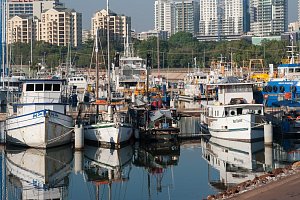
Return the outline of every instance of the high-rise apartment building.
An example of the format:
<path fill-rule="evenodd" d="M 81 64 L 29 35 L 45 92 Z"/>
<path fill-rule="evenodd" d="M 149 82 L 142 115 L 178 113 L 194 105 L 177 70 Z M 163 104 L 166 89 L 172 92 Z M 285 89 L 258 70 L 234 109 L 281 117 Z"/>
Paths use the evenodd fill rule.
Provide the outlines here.
<path fill-rule="evenodd" d="M 27 15 L 31 15 L 36 17 L 39 19 L 40 19 L 42 11 L 45 10 L 53 8 L 57 6 L 61 6 L 64 5 L 58 1 L 60 0 L 8 0 L 8 4 L 7 2 L 8 8 L 8 14 L 9 18 L 13 17 L 14 16 L 26 14 Z"/>
<path fill-rule="evenodd" d="M 175 23 L 175 32 L 183 31 L 191 33 L 195 35 L 195 34 L 199 32 L 199 2 L 192 0 L 184 0 L 186 1 L 182 1 L 174 2 L 175 7 L 174 12 L 175 20 L 174 25 Z"/>
<path fill-rule="evenodd" d="M 110 10 L 109 11 L 109 31 L 114 41 L 122 40 L 128 35 L 130 38 L 131 34 L 131 18 L 127 16 L 122 15 L 118 15 Z M 97 32 L 98 30 L 101 36 L 106 35 L 107 31 L 107 18 L 108 14 L 106 10 L 104 8 L 103 10 L 96 12 L 93 16 L 91 20 L 91 27 L 92 35 L 95 36 Z"/>
<path fill-rule="evenodd" d="M 154 5 L 155 17 L 155 30 L 168 31 L 169 36 L 170 36 L 180 31 L 185 31 L 190 33 L 195 34 L 199 31 L 199 2 L 194 0 L 175 1 L 171 0 L 156 0 Z"/>
<path fill-rule="evenodd" d="M 262 36 L 279 35 L 284 32 L 288 31 L 288 0 L 250 0 L 250 23 L 251 27 L 250 28 L 252 33 L 257 36 Z"/>
<path fill-rule="evenodd" d="M 240 35 L 247 31 L 249 26 L 249 22 L 248 0 L 200 0 L 200 20 L 199 35 L 206 36 L 217 36 Z"/>
<path fill-rule="evenodd" d="M 4 15 L 5 17 L 5 9 L 4 0 L 0 0 L 0 7 L 1 11 L 0 18 L 0 41 L 1 39 L 0 43 L 1 47 L 0 54 L 0 63 L 1 69 L 0 69 L 1 71 L 0 72 L 2 72 L 3 65 L 4 63 L 3 64 L 4 53 L 5 37 L 2 37 L 6 35 L 5 32 L 6 29 L 5 28 Z"/>
<path fill-rule="evenodd" d="M 167 31 L 169 36 L 174 34 L 175 32 L 175 27 L 174 20 L 175 22 L 174 9 L 174 4 L 173 0 L 158 0 L 160 1 L 155 1 L 154 7 L 155 7 L 154 11 L 155 16 L 154 20 L 155 28 L 153 29 L 160 31 Z"/>
<path fill-rule="evenodd" d="M 31 39 L 35 38 L 35 34 L 34 27 L 35 27 L 33 17 L 28 15 L 17 15 L 19 16 L 15 16 L 9 19 L 7 23 L 7 36 L 8 34 L 7 43 L 9 44 L 18 42 L 25 43 L 30 43 L 31 41 Z"/>
<path fill-rule="evenodd" d="M 41 16 L 41 20 L 38 25 L 37 30 L 38 30 L 37 37 L 39 41 L 44 41 L 54 45 L 63 46 L 68 46 L 69 44 L 74 47 L 81 45 L 82 41 L 82 17 L 81 13 L 77 13 L 75 10 L 62 7 L 57 7 L 44 11 Z"/>
<path fill-rule="evenodd" d="M 300 0 L 298 0 L 298 22 L 300 22 Z"/>

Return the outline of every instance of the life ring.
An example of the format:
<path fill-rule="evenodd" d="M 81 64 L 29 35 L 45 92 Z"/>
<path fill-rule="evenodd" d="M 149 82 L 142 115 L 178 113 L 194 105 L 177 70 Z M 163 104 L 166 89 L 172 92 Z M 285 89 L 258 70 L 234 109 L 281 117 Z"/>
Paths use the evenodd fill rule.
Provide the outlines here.
<path fill-rule="evenodd" d="M 277 92 L 278 88 L 275 84 L 273 87 L 273 91 L 276 92 Z"/>
<path fill-rule="evenodd" d="M 291 90 L 294 94 L 297 90 L 296 86 L 291 86 Z"/>
<path fill-rule="evenodd" d="M 282 94 L 285 90 L 284 86 L 280 86 L 279 89 Z"/>

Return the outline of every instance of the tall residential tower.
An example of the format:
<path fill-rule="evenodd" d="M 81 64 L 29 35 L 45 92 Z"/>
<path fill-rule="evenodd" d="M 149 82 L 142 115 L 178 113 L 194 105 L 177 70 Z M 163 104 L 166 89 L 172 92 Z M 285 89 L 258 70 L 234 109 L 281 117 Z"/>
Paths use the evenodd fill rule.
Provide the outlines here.
<path fill-rule="evenodd" d="M 206 36 L 217 36 L 222 37 L 220 36 L 235 35 L 240 35 L 248 31 L 249 27 L 248 0 L 200 0 L 200 20 L 199 35 Z"/>
<path fill-rule="evenodd" d="M 160 31 L 167 31 L 169 36 L 170 36 L 180 31 L 184 31 L 189 32 L 195 35 L 199 30 L 199 2 L 194 0 L 183 0 L 179 1 L 179 0 L 175 1 L 171 0 L 156 0 L 154 5 L 155 17 L 155 30 Z"/>
<path fill-rule="evenodd" d="M 251 26 L 250 28 L 252 33 L 257 36 L 264 36 L 279 35 L 282 33 L 286 32 L 288 29 L 288 0 L 250 0 L 250 22 Z"/>

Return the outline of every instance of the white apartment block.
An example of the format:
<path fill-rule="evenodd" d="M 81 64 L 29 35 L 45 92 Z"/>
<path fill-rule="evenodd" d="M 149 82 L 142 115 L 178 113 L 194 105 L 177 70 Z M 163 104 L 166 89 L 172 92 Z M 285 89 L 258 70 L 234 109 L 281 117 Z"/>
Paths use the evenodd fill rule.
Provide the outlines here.
<path fill-rule="evenodd" d="M 122 15 L 118 15 L 110 10 L 109 15 L 109 28 L 110 36 L 111 34 L 113 40 L 118 41 L 122 40 L 128 36 L 131 37 L 131 18 L 127 16 Z M 96 12 L 93 16 L 91 20 L 91 31 L 93 36 L 95 36 L 98 30 L 101 36 L 108 34 L 107 33 L 107 20 L 108 14 L 107 12 L 104 8 L 103 10 Z"/>
<path fill-rule="evenodd" d="M 44 10 L 50 9 L 60 5 L 64 5 L 61 3 L 59 3 L 59 0 L 8 0 L 7 4 L 8 6 L 8 14 L 9 18 L 14 16 L 26 14 L 26 15 L 30 15 L 38 18 L 39 20 L 41 16 L 41 15 Z"/>
<path fill-rule="evenodd" d="M 300 22 L 300 0 L 298 0 L 298 22 Z"/>
<path fill-rule="evenodd" d="M 296 32 L 300 31 L 300 22 L 296 21 L 298 22 L 293 22 L 288 25 L 288 32 Z"/>
<path fill-rule="evenodd" d="M 23 43 L 30 43 L 32 38 L 34 38 L 35 37 L 34 32 L 34 21 L 32 18 L 32 16 L 26 15 L 18 15 L 20 16 L 15 16 L 11 18 L 7 21 L 7 42 L 8 44 L 20 42 Z"/>
<path fill-rule="evenodd" d="M 200 14 L 199 31 L 199 35 L 206 36 L 220 36 L 235 35 L 239 35 L 243 34 L 246 25 L 245 20 L 245 14 L 247 13 L 246 4 L 247 0 L 200 0 Z"/>
<path fill-rule="evenodd" d="M 57 7 L 44 11 L 41 16 L 41 20 L 37 28 L 38 30 L 38 40 L 47 42 L 54 45 L 61 46 L 68 46 L 69 44 L 73 47 L 76 47 L 82 44 L 82 17 L 81 13 L 77 13 L 76 10 L 59 7 Z"/>
<path fill-rule="evenodd" d="M 142 40 L 147 40 L 152 37 L 156 37 L 159 36 L 160 40 L 167 40 L 168 38 L 168 32 L 166 31 L 159 30 L 161 31 L 155 30 L 150 30 L 150 31 L 138 33 L 137 38 L 137 39 Z"/>
<path fill-rule="evenodd" d="M 168 31 L 169 36 L 170 36 L 180 31 L 185 31 L 190 33 L 195 34 L 199 31 L 199 2 L 194 0 L 177 1 L 171 0 L 156 0 L 154 5 L 155 17 L 155 30 Z"/>
<path fill-rule="evenodd" d="M 154 20 L 155 27 L 153 28 L 156 30 L 167 31 L 169 35 L 169 36 L 174 34 L 175 32 L 175 27 L 174 20 L 175 22 L 174 9 L 174 4 L 173 0 L 158 0 L 160 1 L 155 1 L 154 6 L 155 17 Z"/>
<path fill-rule="evenodd" d="M 250 0 L 250 27 L 252 35 L 261 36 L 279 35 L 282 33 L 286 32 L 288 29 L 288 0 Z"/>
<path fill-rule="evenodd" d="M 175 32 L 178 32 L 183 31 L 191 33 L 195 35 L 199 32 L 199 14 L 200 16 L 199 9 L 199 2 L 192 0 L 184 0 L 186 1 L 182 1 L 174 2 L 175 8 L 174 12 L 175 14 L 175 23 L 174 21 L 175 27 Z"/>

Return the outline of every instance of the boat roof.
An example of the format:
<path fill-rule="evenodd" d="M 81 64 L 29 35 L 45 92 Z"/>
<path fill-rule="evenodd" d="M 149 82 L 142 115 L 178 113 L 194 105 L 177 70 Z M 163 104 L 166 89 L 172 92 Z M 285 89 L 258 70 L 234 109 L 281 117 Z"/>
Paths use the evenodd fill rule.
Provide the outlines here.
<path fill-rule="evenodd" d="M 228 104 L 214 105 L 206 105 L 209 107 L 243 107 L 258 106 L 263 106 L 263 104 L 255 104 L 249 103 L 245 103 L 243 104 Z"/>
<path fill-rule="evenodd" d="M 59 82 L 66 83 L 66 79 L 23 79 L 19 81 L 25 83 L 34 83 L 49 82 Z"/>
<path fill-rule="evenodd" d="M 120 60 L 136 60 L 143 61 L 143 59 L 139 57 L 121 57 Z"/>
<path fill-rule="evenodd" d="M 283 67 L 300 67 L 300 63 L 296 63 L 292 64 L 288 63 L 289 64 L 280 64 L 278 67 L 278 68 Z"/>

